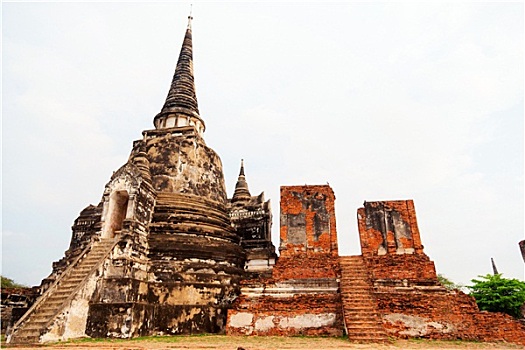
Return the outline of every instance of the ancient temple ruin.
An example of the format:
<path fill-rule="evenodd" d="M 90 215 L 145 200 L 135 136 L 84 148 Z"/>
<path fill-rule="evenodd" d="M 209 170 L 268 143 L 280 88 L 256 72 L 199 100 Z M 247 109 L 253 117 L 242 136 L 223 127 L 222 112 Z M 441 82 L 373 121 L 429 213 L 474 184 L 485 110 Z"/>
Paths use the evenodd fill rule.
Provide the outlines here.
<path fill-rule="evenodd" d="M 242 162 L 232 199 L 227 197 L 221 159 L 204 141 L 205 123 L 198 109 L 193 72 L 192 32 L 189 22 L 166 101 L 153 120 L 155 129 L 142 131 L 142 139 L 134 141 L 129 160 L 110 177 L 98 205 L 88 205 L 74 222 L 70 246 L 62 259 L 54 263 L 52 273 L 40 284 L 40 297 L 11 330 L 8 339 L 12 343 L 39 343 L 83 337 L 129 338 L 138 336 L 213 333 L 253 335 L 306 335 L 347 336 L 352 341 L 385 342 L 391 337 L 420 337 L 440 339 L 501 340 L 525 344 L 525 327 L 507 315 L 480 312 L 473 298 L 459 291 L 448 291 L 438 282 L 434 264 L 424 252 L 416 219 L 414 204 L 411 200 L 367 202 L 357 212 L 362 255 L 339 256 L 334 192 L 329 185 L 281 186 L 279 258 L 271 241 L 272 214 L 270 203 L 262 194 L 251 196 Z"/>

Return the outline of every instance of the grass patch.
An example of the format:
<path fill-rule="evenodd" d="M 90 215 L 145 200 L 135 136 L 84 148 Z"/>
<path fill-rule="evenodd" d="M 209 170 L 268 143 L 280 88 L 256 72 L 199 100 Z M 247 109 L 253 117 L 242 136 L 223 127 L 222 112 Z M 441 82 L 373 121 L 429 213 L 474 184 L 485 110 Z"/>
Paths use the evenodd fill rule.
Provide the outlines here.
<path fill-rule="evenodd" d="M 161 342 L 165 343 L 182 342 L 193 342 L 204 341 L 223 342 L 227 342 L 232 338 L 223 335 L 207 334 L 197 334 L 193 335 L 165 335 L 143 336 L 131 338 L 85 338 L 75 339 L 59 343 L 63 344 L 92 343 L 106 342 L 110 343 L 131 342 Z"/>
<path fill-rule="evenodd" d="M 82 348 L 82 344 L 94 344 L 89 347 L 97 347 L 97 344 L 109 346 L 114 343 L 115 349 L 126 349 L 134 344 L 148 347 L 147 343 L 151 343 L 150 347 L 155 349 L 160 348 L 164 349 L 163 344 L 168 347 L 179 346 L 190 349 L 195 348 L 225 349 L 236 348 L 240 346 L 249 349 L 337 349 L 520 349 L 524 347 L 507 343 L 486 343 L 478 341 L 460 340 L 435 340 L 420 338 L 413 338 L 404 340 L 392 339 L 390 344 L 352 344 L 345 336 L 339 337 L 305 336 L 306 335 L 290 336 L 231 336 L 212 334 L 197 334 L 195 335 L 179 335 L 145 336 L 130 339 L 110 338 L 85 338 L 49 344 L 50 349 L 57 345 L 69 344 L 73 348 Z"/>

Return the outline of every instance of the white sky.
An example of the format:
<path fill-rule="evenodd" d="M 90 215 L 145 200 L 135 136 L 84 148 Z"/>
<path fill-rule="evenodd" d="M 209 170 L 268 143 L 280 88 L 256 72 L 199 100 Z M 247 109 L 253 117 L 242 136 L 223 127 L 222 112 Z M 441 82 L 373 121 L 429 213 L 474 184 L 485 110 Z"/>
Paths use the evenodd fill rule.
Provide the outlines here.
<path fill-rule="evenodd" d="M 414 199 L 424 248 L 439 272 L 456 282 L 467 283 L 477 275 L 491 273 L 491 256 L 505 277 L 524 279 L 524 266 L 517 244 L 524 236 L 523 148 L 524 90 L 524 3 L 283 3 L 216 3 L 195 1 L 193 7 L 194 66 L 200 112 L 207 125 L 205 140 L 222 158 L 228 192 L 231 197 L 242 157 L 245 161 L 247 179 L 253 196 L 263 191 L 272 200 L 274 245 L 278 246 L 279 185 L 330 184 L 335 191 L 340 254 L 360 254 L 355 211 L 364 201 Z M 159 112 L 166 97 L 185 30 L 189 3 L 2 3 L 2 99 L 2 194 L 2 275 L 33 286 L 51 272 L 51 263 L 62 257 L 70 242 L 72 222 L 86 205 L 99 203 L 104 186 L 113 172 L 126 162 L 134 140 L 141 138 L 141 131 L 153 128 L 153 117 Z"/>

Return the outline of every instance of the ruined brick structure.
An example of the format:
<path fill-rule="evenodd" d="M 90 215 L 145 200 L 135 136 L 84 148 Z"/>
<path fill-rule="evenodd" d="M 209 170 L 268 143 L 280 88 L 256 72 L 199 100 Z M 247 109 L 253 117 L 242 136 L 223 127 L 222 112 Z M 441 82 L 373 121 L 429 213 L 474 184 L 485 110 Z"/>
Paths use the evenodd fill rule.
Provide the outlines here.
<path fill-rule="evenodd" d="M 55 341 L 88 336 L 126 338 L 148 335 L 215 333 L 258 335 L 346 335 L 353 341 L 384 342 L 390 337 L 421 337 L 443 339 L 501 340 L 525 344 L 525 327 L 509 316 L 479 311 L 473 298 L 459 291 L 448 291 L 438 282 L 434 264 L 424 252 L 412 200 L 368 202 L 357 212 L 362 255 L 341 257 L 338 253 L 334 191 L 328 186 L 282 186 L 280 202 L 280 255 L 277 259 L 271 239 L 272 212 L 263 194 L 251 196 L 242 164 L 232 199 L 227 198 L 221 159 L 204 141 L 205 122 L 198 109 L 193 73 L 191 28 L 188 24 L 175 72 L 165 103 L 153 120 L 155 129 L 142 131 L 142 138 L 134 142 L 129 159 L 111 177 L 98 204 L 86 207 L 74 222 L 70 246 L 63 258 L 53 264 L 52 272 L 39 287 L 39 298 L 9 332 L 8 339 L 11 343 L 31 343 Z"/>
<path fill-rule="evenodd" d="M 438 285 L 434 263 L 423 252 L 423 248 L 417 223 L 413 200 L 401 201 L 365 202 L 363 208 L 358 209 L 358 223 L 362 254 L 369 269 L 372 279 L 376 285 L 396 285 L 401 284 L 406 285 L 410 284 L 425 285 Z"/>
<path fill-rule="evenodd" d="M 273 272 L 273 277 L 278 280 L 296 279 L 299 275 L 303 278 L 326 279 L 336 279 L 339 275 L 337 259 L 338 255 L 337 236 L 335 216 L 335 196 L 330 186 L 281 186 L 280 248 L 280 254 L 279 261 Z"/>
<path fill-rule="evenodd" d="M 281 191 L 281 207 L 280 230 L 281 239 L 279 259 L 273 269 L 271 277 L 245 280 L 242 284 L 241 294 L 228 313 L 227 334 L 259 335 L 327 335 L 338 336 L 343 334 L 341 302 L 338 286 L 339 269 L 334 205 L 335 197 L 330 186 L 282 186 Z"/>
<path fill-rule="evenodd" d="M 420 337 L 435 339 L 459 339 L 489 341 L 506 341 L 525 344 L 525 326 L 507 315 L 496 313 L 480 312 L 473 298 L 458 290 L 448 291 L 438 282 L 434 264 L 424 252 L 417 223 L 413 200 L 397 201 L 365 202 L 363 208 L 358 209 L 358 222 L 362 253 L 372 288 L 372 297 L 377 300 L 378 312 L 381 316 L 384 328 L 390 336 L 403 338 Z"/>

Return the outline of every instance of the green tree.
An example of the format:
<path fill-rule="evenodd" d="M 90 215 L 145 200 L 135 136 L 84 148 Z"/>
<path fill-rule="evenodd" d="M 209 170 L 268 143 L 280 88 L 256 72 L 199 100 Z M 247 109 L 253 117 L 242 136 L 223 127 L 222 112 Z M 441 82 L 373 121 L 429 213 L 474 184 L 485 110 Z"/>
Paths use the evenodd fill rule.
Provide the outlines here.
<path fill-rule="evenodd" d="M 26 286 L 19 284 L 15 282 L 11 279 L 0 275 L 1 284 L 1 288 L 25 288 Z"/>
<path fill-rule="evenodd" d="M 502 278 L 501 274 L 488 274 L 470 281 L 474 284 L 468 287 L 471 291 L 470 295 L 474 297 L 480 309 L 493 312 L 501 312 L 506 313 L 516 318 L 522 317 L 520 309 L 525 302 L 525 282 L 515 279 L 510 279 Z"/>

